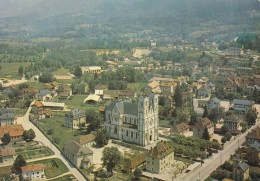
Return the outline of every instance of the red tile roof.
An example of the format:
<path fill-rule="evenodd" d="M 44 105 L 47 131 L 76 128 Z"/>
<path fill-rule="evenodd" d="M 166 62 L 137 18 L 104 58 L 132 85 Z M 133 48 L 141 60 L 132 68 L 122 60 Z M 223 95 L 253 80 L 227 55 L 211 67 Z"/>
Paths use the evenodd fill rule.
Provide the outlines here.
<path fill-rule="evenodd" d="M 23 174 L 25 172 L 29 172 L 40 171 L 44 168 L 44 164 L 31 164 L 33 165 L 28 165 L 21 167 Z"/>
<path fill-rule="evenodd" d="M 150 150 L 148 152 L 147 156 L 157 158 L 159 159 L 162 158 L 167 155 L 173 152 L 174 150 L 168 143 L 164 142 L 161 142 L 159 143 L 154 147 Z"/>
<path fill-rule="evenodd" d="M 12 137 L 17 136 L 22 136 L 24 131 L 24 129 L 22 125 L 20 124 L 16 125 L 14 125 L 2 126 L 0 128 L 0 138 L 2 138 L 5 133 L 10 133 L 8 134 Z"/>

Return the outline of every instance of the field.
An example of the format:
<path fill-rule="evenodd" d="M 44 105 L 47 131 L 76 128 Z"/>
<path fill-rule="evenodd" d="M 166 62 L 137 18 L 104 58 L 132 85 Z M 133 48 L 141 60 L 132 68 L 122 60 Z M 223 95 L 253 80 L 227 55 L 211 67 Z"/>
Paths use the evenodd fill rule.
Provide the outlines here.
<path fill-rule="evenodd" d="M 54 158 L 55 159 L 50 159 L 42 160 L 34 162 L 30 162 L 26 164 L 28 165 L 40 163 L 44 164 L 45 166 L 45 174 L 47 179 L 51 178 L 56 177 L 64 173 L 68 172 L 68 169 L 60 159 Z M 11 173 L 11 166 L 6 166 L 8 167 L 0 167 L 0 178 L 5 177 L 7 179 L 8 179 Z M 57 163 L 58 167 L 53 167 L 52 164 L 52 160 L 53 160 Z"/>
<path fill-rule="evenodd" d="M 17 79 L 22 77 L 20 76 L 18 76 L 18 70 L 20 66 L 26 67 L 27 66 L 31 64 L 30 62 L 25 62 L 21 63 L 1 63 L 0 76 L 2 78 L 8 76 L 9 78 L 9 75 L 11 79 Z"/>
<path fill-rule="evenodd" d="M 75 178 L 72 174 L 68 175 L 65 176 L 61 177 L 60 177 L 56 179 L 51 179 L 51 181 L 70 181 Z"/>
<path fill-rule="evenodd" d="M 199 100 L 198 103 L 199 108 L 200 107 L 204 107 L 206 105 L 207 101 Z"/>
<path fill-rule="evenodd" d="M 65 143 L 71 139 L 76 139 L 82 135 L 86 134 L 84 130 L 75 130 L 63 126 L 64 122 L 64 117 L 58 116 L 52 116 L 54 117 L 39 120 L 39 122 L 35 121 L 33 122 L 52 140 L 54 140 L 59 148 L 62 149 Z M 48 135 L 47 132 L 49 132 L 50 129 L 51 131 L 52 129 L 53 133 Z"/>
<path fill-rule="evenodd" d="M 56 41 L 61 39 L 59 38 L 53 38 L 44 37 L 40 38 L 36 38 L 29 40 L 32 42 L 38 43 L 43 42 Z"/>
<path fill-rule="evenodd" d="M 134 52 L 133 56 L 137 58 L 142 58 L 143 55 L 146 56 L 150 54 L 151 52 L 151 50 L 147 49 L 135 49 Z"/>
<path fill-rule="evenodd" d="M 70 70 L 63 67 L 61 68 L 60 68 L 57 70 L 53 72 L 52 71 L 53 75 L 63 76 L 61 75 L 64 75 L 65 76 L 66 74 L 67 76 Z"/>
<path fill-rule="evenodd" d="M 79 50 L 82 51 L 92 51 L 96 53 L 96 55 L 100 55 L 105 54 L 109 55 L 110 54 L 118 54 L 119 52 L 119 50 L 115 50 L 101 49 L 87 49 L 85 50 Z"/>

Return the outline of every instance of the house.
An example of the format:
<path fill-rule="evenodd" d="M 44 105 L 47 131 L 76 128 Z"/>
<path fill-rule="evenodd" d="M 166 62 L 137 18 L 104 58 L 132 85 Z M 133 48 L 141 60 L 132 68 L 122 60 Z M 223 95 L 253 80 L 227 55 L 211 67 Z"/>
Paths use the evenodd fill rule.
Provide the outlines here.
<path fill-rule="evenodd" d="M 31 112 L 34 114 L 38 114 L 38 111 L 43 109 L 43 105 L 42 102 L 38 101 L 34 102 L 31 106 Z"/>
<path fill-rule="evenodd" d="M 164 94 L 174 93 L 175 92 L 174 89 L 174 85 L 170 83 L 162 83 L 160 86 L 161 92 Z"/>
<path fill-rule="evenodd" d="M 41 104 L 42 102 L 43 108 L 47 109 L 45 108 L 48 108 L 52 110 L 63 110 L 67 109 L 67 105 L 66 107 L 65 103 L 51 102 L 46 102 L 42 101 Z"/>
<path fill-rule="evenodd" d="M 45 167 L 44 164 L 31 164 L 33 165 L 29 165 L 23 166 L 21 167 L 23 180 L 30 181 L 42 181 L 46 180 L 46 178 L 44 168 Z"/>
<path fill-rule="evenodd" d="M 57 90 L 59 88 L 59 84 L 55 81 L 54 82 L 48 83 L 45 85 L 46 88 L 50 90 Z"/>
<path fill-rule="evenodd" d="M 71 96 L 72 96 L 72 90 L 70 86 L 71 85 L 66 84 L 62 84 L 60 85 L 58 91 L 60 95 L 61 93 L 63 98 L 66 94 L 66 96 L 67 98 Z"/>
<path fill-rule="evenodd" d="M 229 129 L 231 131 L 240 131 L 242 130 L 241 121 L 241 119 L 236 115 L 232 114 L 227 116 L 224 118 L 224 125 L 226 125 Z"/>
<path fill-rule="evenodd" d="M 50 90 L 46 89 L 41 89 L 37 95 L 36 93 L 36 96 L 37 100 L 42 101 L 46 101 L 47 99 L 47 101 L 51 99 L 52 97 L 50 93 L 51 93 Z"/>
<path fill-rule="evenodd" d="M 183 122 L 179 124 L 172 127 L 170 131 L 170 134 L 173 135 L 176 133 L 181 134 L 183 134 L 189 131 L 190 126 Z"/>
<path fill-rule="evenodd" d="M 14 160 L 15 150 L 14 148 L 10 146 L 5 146 L 7 147 L 2 147 L 0 153 L 1 151 L 1 155 L 2 163 L 5 164 L 10 163 L 8 164 L 13 164 Z"/>
<path fill-rule="evenodd" d="M 143 152 L 132 158 L 128 161 L 125 164 L 122 169 L 122 171 L 126 172 L 127 173 L 133 172 L 136 169 L 134 168 L 140 167 L 144 165 L 146 161 L 146 157 L 148 152 Z"/>
<path fill-rule="evenodd" d="M 234 110 L 242 111 L 246 111 L 250 109 L 251 109 L 254 104 L 254 103 L 253 101 L 245 100 L 238 99 L 234 99 L 233 102 L 233 106 Z"/>
<path fill-rule="evenodd" d="M 232 68 L 228 68 L 220 67 L 222 68 L 218 68 L 218 72 L 221 74 L 228 74 L 236 71 L 236 69 Z"/>
<path fill-rule="evenodd" d="M 0 126 L 13 125 L 15 124 L 15 116 L 14 109 L 12 108 L 5 108 L 1 111 L 0 120 Z"/>
<path fill-rule="evenodd" d="M 14 125 L 2 126 L 0 128 L 0 140 L 6 132 L 7 133 L 9 134 L 11 138 L 11 142 L 15 142 L 22 141 L 23 139 L 24 128 L 23 127 L 21 124 L 16 124 L 18 125 Z"/>
<path fill-rule="evenodd" d="M 249 144 L 248 149 L 247 147 L 246 157 L 249 163 L 253 165 L 258 166 L 258 165 L 260 162 L 260 143 L 258 142 L 254 142 L 256 143 Z"/>
<path fill-rule="evenodd" d="M 154 147 L 149 150 L 147 155 L 146 158 L 146 170 L 150 172 L 159 174 L 169 167 L 170 167 L 174 160 L 174 149 L 165 141 L 161 141 Z"/>
<path fill-rule="evenodd" d="M 34 98 L 39 91 L 37 89 L 31 88 L 22 88 L 24 89 L 20 90 L 20 94 L 22 98 Z"/>
<path fill-rule="evenodd" d="M 13 93 L 13 90 L 9 87 L 5 88 L 2 92 L 2 98 L 5 100 L 9 99 L 9 95 Z"/>
<path fill-rule="evenodd" d="M 81 168 L 86 168 L 90 166 L 93 162 L 93 151 L 87 147 L 83 147 L 76 142 L 77 141 L 71 140 L 64 145 L 63 150 L 64 154 L 76 167 Z"/>
<path fill-rule="evenodd" d="M 178 81 L 176 79 L 168 78 L 154 77 L 153 77 L 148 81 L 150 82 L 154 82 L 155 81 L 161 83 L 159 84 L 164 83 L 175 83 Z"/>
<path fill-rule="evenodd" d="M 130 90 L 104 90 L 103 92 L 104 94 L 103 99 L 111 100 L 114 99 L 134 99 L 132 98 L 136 97 L 136 95 L 134 91 Z"/>
<path fill-rule="evenodd" d="M 256 142 L 260 143 L 260 128 L 258 125 L 255 129 L 251 130 L 252 131 L 248 133 L 246 137 L 246 142 L 248 143 L 252 143 Z"/>
<path fill-rule="evenodd" d="M 219 100 L 219 99 L 215 97 L 211 99 L 207 102 L 207 109 L 210 110 L 220 106 L 221 100 Z"/>
<path fill-rule="evenodd" d="M 197 90 L 197 94 L 200 96 L 209 97 L 211 93 L 211 92 L 210 88 L 206 85 L 202 85 L 198 87 Z"/>
<path fill-rule="evenodd" d="M 79 137 L 77 140 L 74 140 L 82 147 L 89 147 L 93 146 L 95 142 L 95 138 L 96 136 L 90 133 L 90 134 Z"/>
<path fill-rule="evenodd" d="M 205 130 L 206 129 L 207 129 L 209 134 L 210 138 L 212 138 L 214 133 L 214 123 L 212 122 L 207 118 L 203 118 L 199 120 L 193 127 L 193 137 L 202 138 L 203 138 L 203 134 Z"/>
<path fill-rule="evenodd" d="M 233 161 L 233 166 L 232 175 L 233 179 L 237 181 L 241 181 L 248 180 L 249 178 L 249 166 L 248 164 L 244 162 L 239 159 L 237 159 Z"/>
<path fill-rule="evenodd" d="M 95 94 L 101 96 L 105 95 L 104 94 L 104 90 L 108 90 L 108 86 L 103 84 L 97 84 L 95 87 Z"/>
<path fill-rule="evenodd" d="M 211 82 L 210 82 L 206 85 L 210 88 L 211 92 L 214 92 L 215 90 L 215 84 L 214 84 Z"/>
<path fill-rule="evenodd" d="M 159 84 L 159 82 L 155 81 L 154 81 L 150 83 L 146 86 L 145 90 L 148 91 L 150 91 L 152 93 L 160 93 L 161 92 Z"/>
<path fill-rule="evenodd" d="M 111 138 L 119 139 L 119 140 L 131 143 L 139 144 L 144 146 L 158 140 L 159 132 L 158 133 L 159 128 L 158 105 L 158 95 L 154 95 L 144 96 L 146 97 L 140 96 L 138 99 L 138 103 L 132 103 L 129 101 L 119 101 L 121 102 L 112 101 L 106 109 L 105 116 L 106 121 L 105 121 L 104 125 L 108 131 Z"/>
<path fill-rule="evenodd" d="M 101 67 L 99 66 L 83 66 L 81 67 L 82 73 L 83 74 L 87 73 L 92 74 L 97 74 L 101 73 Z"/>
<path fill-rule="evenodd" d="M 78 109 L 75 109 L 70 112 L 65 114 L 64 121 L 64 126 L 67 127 L 75 129 L 79 129 L 81 126 L 84 127 L 85 127 L 86 122 L 86 118 L 85 114 L 82 110 Z"/>

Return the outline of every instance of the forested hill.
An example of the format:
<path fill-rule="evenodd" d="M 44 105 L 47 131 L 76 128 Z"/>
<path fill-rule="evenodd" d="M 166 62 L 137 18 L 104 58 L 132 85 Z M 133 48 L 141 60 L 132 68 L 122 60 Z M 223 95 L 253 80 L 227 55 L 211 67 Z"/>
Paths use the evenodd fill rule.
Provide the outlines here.
<path fill-rule="evenodd" d="M 159 37 L 164 33 L 164 37 L 171 38 L 181 37 L 184 38 L 206 38 L 209 36 L 217 38 L 221 33 L 221 36 L 233 36 L 234 32 L 242 32 L 255 31 L 259 21 L 260 7 L 260 2 L 257 0 L 163 0 L 133 0 L 129 1 L 125 0 L 22 0 L 0 0 L 0 23 L 7 26 L 0 26 L 0 36 L 5 36 L 10 35 L 10 32 L 28 36 L 28 31 L 30 38 L 45 36 L 63 38 L 97 36 L 103 35 L 105 38 L 107 33 L 114 36 L 123 36 L 125 33 L 134 37 Z M 130 33 L 139 33 L 133 35 Z"/>

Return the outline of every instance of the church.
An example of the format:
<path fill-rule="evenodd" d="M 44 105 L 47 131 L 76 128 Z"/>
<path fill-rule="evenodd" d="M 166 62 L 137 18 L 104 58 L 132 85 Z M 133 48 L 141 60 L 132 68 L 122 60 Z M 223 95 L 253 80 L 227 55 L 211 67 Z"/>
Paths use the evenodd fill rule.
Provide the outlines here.
<path fill-rule="evenodd" d="M 125 142 L 132 143 L 144 146 L 150 144 L 155 141 L 159 138 L 159 128 L 158 105 L 158 95 L 149 94 L 151 95 L 145 97 L 141 95 L 138 99 L 138 103 L 132 103 L 129 101 L 124 101 L 118 102 L 112 101 L 106 109 L 105 115 L 106 121 L 104 125 L 108 131 L 111 138 L 118 139 Z"/>

